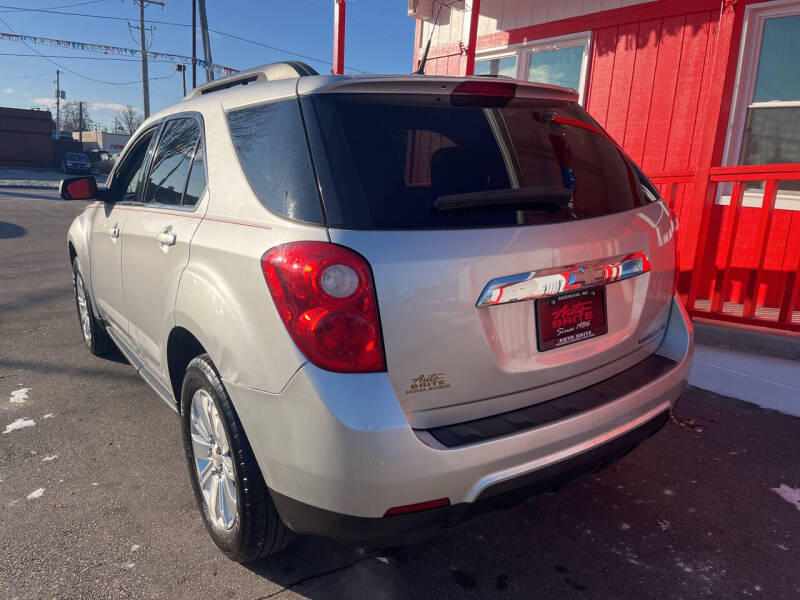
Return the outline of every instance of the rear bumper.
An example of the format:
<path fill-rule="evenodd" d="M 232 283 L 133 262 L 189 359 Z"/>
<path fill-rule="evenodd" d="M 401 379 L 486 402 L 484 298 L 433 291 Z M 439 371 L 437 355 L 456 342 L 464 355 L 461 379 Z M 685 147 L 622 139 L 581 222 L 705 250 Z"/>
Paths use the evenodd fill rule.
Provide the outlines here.
<path fill-rule="evenodd" d="M 671 367 L 654 378 L 612 400 L 553 422 L 474 443 L 450 447 L 435 443 L 410 428 L 386 373 L 347 375 L 326 372 L 306 363 L 280 394 L 270 394 L 225 382 L 282 518 L 297 532 L 327 536 L 365 545 L 404 543 L 417 539 L 495 505 L 504 505 L 536 492 L 558 486 L 560 482 L 619 457 L 660 428 L 685 387 L 691 366 L 692 327 L 682 303 L 675 299 L 659 354 L 671 361 Z M 448 497 L 451 506 L 408 515 L 383 517 L 388 508 Z"/>
<path fill-rule="evenodd" d="M 403 515 L 377 518 L 361 517 L 337 513 L 306 504 L 273 491 L 272 497 L 284 521 L 293 529 L 299 532 L 330 538 L 356 545 L 368 545 L 383 547 L 412 543 L 433 535 L 460 522 L 493 510 L 509 508 L 522 503 L 540 493 L 555 490 L 576 477 L 595 471 L 619 459 L 662 428 L 668 422 L 669 412 L 666 411 L 623 435 L 598 447 L 528 474 L 486 488 L 473 503 L 464 503 Z"/>

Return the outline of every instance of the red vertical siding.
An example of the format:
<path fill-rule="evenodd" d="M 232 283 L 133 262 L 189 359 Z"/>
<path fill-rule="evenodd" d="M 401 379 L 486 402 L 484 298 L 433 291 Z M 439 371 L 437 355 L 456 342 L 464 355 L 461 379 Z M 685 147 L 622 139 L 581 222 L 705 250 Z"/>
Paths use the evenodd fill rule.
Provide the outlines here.
<path fill-rule="evenodd" d="M 642 162 L 650 115 L 649 109 L 656 73 L 661 20 L 641 22 L 638 27 L 636 46 L 636 57 L 629 99 L 627 106 L 627 125 L 624 137 L 619 141 L 637 164 Z M 641 107 L 648 107 L 648 110 L 642 110 Z"/>

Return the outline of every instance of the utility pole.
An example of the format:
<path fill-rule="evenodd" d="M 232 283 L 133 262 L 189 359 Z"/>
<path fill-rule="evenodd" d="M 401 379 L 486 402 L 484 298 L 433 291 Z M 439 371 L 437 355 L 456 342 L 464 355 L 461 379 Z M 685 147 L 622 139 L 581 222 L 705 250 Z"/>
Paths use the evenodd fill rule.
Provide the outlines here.
<path fill-rule="evenodd" d="M 197 5 L 196 7 L 197 0 L 192 0 L 192 12 L 193 10 L 192 19 L 192 89 L 197 88 L 196 74 L 197 61 L 196 42 L 197 29 L 196 25 Z"/>
<path fill-rule="evenodd" d="M 206 77 L 207 81 L 214 81 L 214 76 L 213 69 L 210 65 L 212 61 L 211 49 L 209 35 L 205 0 L 198 0 L 198 4 L 201 30 L 204 55 L 204 59 L 210 64 L 206 69 Z"/>
<path fill-rule="evenodd" d="M 60 138 L 60 101 L 61 97 L 60 82 L 60 70 L 57 70 L 57 76 L 56 83 L 57 87 L 56 92 L 57 111 L 56 122 L 56 139 Z"/>
<path fill-rule="evenodd" d="M 79 140 L 81 144 L 81 150 L 83 150 L 83 135 L 82 137 L 83 132 L 84 124 L 83 126 L 84 121 L 83 114 L 83 106 L 84 102 L 79 100 Z"/>
<path fill-rule="evenodd" d="M 153 0 L 133 0 L 135 4 L 139 4 L 140 12 L 139 25 L 142 72 L 142 85 L 143 99 L 144 119 L 148 118 L 150 114 L 148 61 L 147 54 L 144 13 L 145 8 L 151 4 L 155 4 L 164 7 L 164 2 Z"/>

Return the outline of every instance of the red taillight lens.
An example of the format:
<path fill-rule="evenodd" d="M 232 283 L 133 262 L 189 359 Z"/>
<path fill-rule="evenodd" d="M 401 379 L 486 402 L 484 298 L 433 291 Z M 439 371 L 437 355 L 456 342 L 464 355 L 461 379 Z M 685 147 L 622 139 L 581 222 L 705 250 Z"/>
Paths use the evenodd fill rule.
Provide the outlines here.
<path fill-rule="evenodd" d="M 478 104 L 484 106 L 502 106 L 506 104 L 514 97 L 516 90 L 516 84 L 510 82 L 496 81 L 466 81 L 457 85 L 451 93 L 451 104 L 456 105 L 471 105 Z"/>
<path fill-rule="evenodd" d="M 266 252 L 261 259 L 262 269 L 269 289 L 282 320 L 294 342 L 310 361 L 323 369 L 340 372 L 378 372 L 386 370 L 381 332 L 371 271 L 365 259 L 353 251 L 338 245 L 324 242 L 294 242 L 278 246 Z"/>

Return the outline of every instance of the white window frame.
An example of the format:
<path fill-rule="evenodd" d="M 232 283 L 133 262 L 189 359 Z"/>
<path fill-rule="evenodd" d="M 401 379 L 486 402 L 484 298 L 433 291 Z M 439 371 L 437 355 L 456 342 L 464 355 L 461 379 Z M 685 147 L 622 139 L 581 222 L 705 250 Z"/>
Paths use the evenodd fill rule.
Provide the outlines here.
<path fill-rule="evenodd" d="M 476 61 L 517 56 L 517 66 L 516 79 L 523 81 L 528 81 L 530 58 L 534 53 L 582 46 L 584 48 L 578 92 L 580 105 L 584 103 L 588 68 L 590 59 L 591 39 L 591 31 L 585 31 L 562 36 L 526 41 L 515 45 L 482 50 L 476 53 Z"/>
<path fill-rule="evenodd" d="M 800 101 L 785 101 L 752 103 L 753 99 L 765 21 L 771 18 L 800 15 L 800 0 L 775 0 L 770 2 L 746 6 L 733 95 L 727 135 L 723 156 L 723 165 L 730 166 L 738 165 L 740 157 L 747 111 L 749 107 L 780 107 L 800 106 Z"/>

